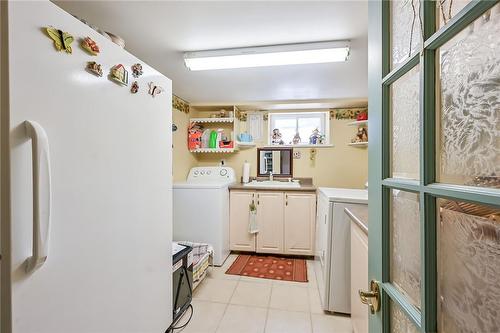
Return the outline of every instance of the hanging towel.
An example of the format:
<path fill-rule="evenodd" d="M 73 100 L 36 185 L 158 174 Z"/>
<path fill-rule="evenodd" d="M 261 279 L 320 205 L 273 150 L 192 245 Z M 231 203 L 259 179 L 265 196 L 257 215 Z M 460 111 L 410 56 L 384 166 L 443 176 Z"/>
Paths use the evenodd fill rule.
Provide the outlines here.
<path fill-rule="evenodd" d="M 250 234 L 254 234 L 259 232 L 256 216 L 257 212 L 257 209 L 255 204 L 253 200 L 249 206 L 249 222 L 248 231 Z"/>

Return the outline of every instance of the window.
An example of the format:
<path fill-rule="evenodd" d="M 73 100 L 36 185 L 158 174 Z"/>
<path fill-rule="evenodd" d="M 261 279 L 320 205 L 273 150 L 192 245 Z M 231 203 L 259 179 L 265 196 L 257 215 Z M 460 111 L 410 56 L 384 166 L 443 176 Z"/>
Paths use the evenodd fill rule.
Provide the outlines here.
<path fill-rule="evenodd" d="M 296 113 L 275 113 L 269 114 L 269 128 L 268 143 L 271 145 L 329 145 L 329 112 L 298 112 Z"/>

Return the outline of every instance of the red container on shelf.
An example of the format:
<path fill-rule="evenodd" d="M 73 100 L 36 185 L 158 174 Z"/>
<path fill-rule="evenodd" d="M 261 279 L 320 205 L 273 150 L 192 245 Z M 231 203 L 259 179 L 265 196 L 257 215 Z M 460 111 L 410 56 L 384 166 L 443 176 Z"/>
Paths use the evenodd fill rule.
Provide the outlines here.
<path fill-rule="evenodd" d="M 357 115 L 356 120 L 359 121 L 368 120 L 368 116 L 367 112 L 362 112 Z"/>

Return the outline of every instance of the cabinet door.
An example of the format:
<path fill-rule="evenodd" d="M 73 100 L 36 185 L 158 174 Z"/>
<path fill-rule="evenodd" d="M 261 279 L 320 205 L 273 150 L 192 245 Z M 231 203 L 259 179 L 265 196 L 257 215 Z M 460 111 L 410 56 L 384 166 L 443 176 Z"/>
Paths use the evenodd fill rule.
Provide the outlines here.
<path fill-rule="evenodd" d="M 255 235 L 248 232 L 249 218 L 249 206 L 252 201 L 256 199 L 256 195 L 255 192 L 247 191 L 230 191 L 230 249 L 238 251 L 255 251 Z"/>
<path fill-rule="evenodd" d="M 316 212 L 316 195 L 309 193 L 285 193 L 285 222 L 284 226 L 285 236 L 285 253 L 289 254 L 308 255 L 314 255 L 314 245 L 315 222 Z"/>
<path fill-rule="evenodd" d="M 283 220 L 284 214 L 283 210 L 284 202 L 284 194 L 281 192 L 257 192 L 257 221 L 259 229 L 259 232 L 257 236 L 257 252 L 268 253 L 283 253 Z"/>

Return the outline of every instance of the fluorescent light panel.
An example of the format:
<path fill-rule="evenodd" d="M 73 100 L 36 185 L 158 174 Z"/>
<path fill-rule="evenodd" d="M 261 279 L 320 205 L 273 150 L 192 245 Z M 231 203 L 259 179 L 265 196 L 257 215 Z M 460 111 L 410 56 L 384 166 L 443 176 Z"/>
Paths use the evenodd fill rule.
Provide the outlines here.
<path fill-rule="evenodd" d="M 245 48 L 207 51 L 193 52 L 185 53 L 184 57 L 185 65 L 191 70 L 206 70 L 257 67 L 302 64 L 307 64 L 324 63 L 346 61 L 349 54 L 349 43 L 344 41 L 342 42 L 326 42 L 295 44 Z"/>

